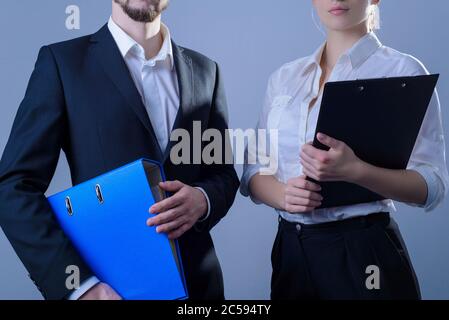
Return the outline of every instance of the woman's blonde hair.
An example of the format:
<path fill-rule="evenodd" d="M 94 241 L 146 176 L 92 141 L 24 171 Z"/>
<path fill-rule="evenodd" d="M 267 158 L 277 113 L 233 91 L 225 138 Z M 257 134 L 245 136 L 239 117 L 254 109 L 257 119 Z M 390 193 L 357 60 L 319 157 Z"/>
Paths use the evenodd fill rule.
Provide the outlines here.
<path fill-rule="evenodd" d="M 372 11 L 370 14 L 370 18 L 369 25 L 370 31 L 372 31 L 380 29 L 380 10 L 378 5 L 372 5 Z"/>

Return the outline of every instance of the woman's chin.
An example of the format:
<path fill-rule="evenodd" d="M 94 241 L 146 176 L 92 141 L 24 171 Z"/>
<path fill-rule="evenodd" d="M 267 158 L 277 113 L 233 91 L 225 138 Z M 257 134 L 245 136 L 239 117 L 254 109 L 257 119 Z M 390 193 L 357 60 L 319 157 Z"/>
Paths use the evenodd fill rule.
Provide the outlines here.
<path fill-rule="evenodd" d="M 348 31 L 357 27 L 357 26 L 352 24 L 345 21 L 334 21 L 334 22 L 327 25 L 327 30 L 335 32 L 341 32 Z"/>

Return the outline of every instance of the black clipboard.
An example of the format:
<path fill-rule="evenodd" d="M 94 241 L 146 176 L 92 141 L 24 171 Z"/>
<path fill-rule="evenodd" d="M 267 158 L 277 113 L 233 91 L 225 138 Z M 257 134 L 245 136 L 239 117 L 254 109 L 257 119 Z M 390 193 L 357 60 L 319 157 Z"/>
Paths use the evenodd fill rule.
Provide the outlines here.
<path fill-rule="evenodd" d="M 406 169 L 423 121 L 439 78 L 439 74 L 421 76 L 386 78 L 333 82 L 326 83 L 324 90 L 313 143 L 316 148 L 328 151 L 328 147 L 321 144 L 317 139 L 317 133 L 321 132 L 344 142 L 351 147 L 357 156 L 364 161 L 376 166 L 391 169 Z M 310 177 L 305 178 L 322 186 L 320 193 L 323 197 L 322 205 L 316 209 L 342 206 L 381 200 L 386 198 L 358 185 L 342 181 L 328 182 L 319 182 Z"/>

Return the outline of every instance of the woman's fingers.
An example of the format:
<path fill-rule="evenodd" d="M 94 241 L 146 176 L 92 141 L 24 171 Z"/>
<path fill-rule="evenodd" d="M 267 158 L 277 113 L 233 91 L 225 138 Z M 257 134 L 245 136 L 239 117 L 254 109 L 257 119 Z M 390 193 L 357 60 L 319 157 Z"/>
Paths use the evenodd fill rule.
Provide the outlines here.
<path fill-rule="evenodd" d="M 306 198 L 294 196 L 287 195 L 286 198 L 286 203 L 288 203 L 292 205 L 306 206 L 309 207 L 317 207 L 321 205 L 321 201 L 312 199 L 310 198 Z"/>
<path fill-rule="evenodd" d="M 303 173 L 307 175 L 309 177 L 317 181 L 322 181 L 324 180 L 313 171 L 310 170 L 305 167 L 303 167 Z"/>
<path fill-rule="evenodd" d="M 323 198 L 319 193 L 299 188 L 288 186 L 286 189 L 286 195 L 303 198 L 319 201 L 321 201 Z"/>
<path fill-rule="evenodd" d="M 317 172 L 316 168 L 311 165 L 308 163 L 304 162 L 303 158 L 302 160 L 301 158 L 300 162 L 303 168 L 303 173 L 311 175 L 310 176 L 310 177 L 315 179 L 316 176 L 317 178 Z"/>
<path fill-rule="evenodd" d="M 316 208 L 312 207 L 304 206 L 293 205 L 287 204 L 285 210 L 290 213 L 294 214 L 295 213 L 300 213 L 312 211 Z"/>
<path fill-rule="evenodd" d="M 287 185 L 293 186 L 294 187 L 312 191 L 321 191 L 321 186 L 313 182 L 306 180 L 306 176 L 304 175 L 301 176 L 297 178 L 294 178 L 288 181 Z"/>
<path fill-rule="evenodd" d="M 321 206 L 321 202 L 324 198 L 317 192 L 321 191 L 321 187 L 317 184 L 313 182 L 307 180 L 305 175 L 299 177 L 291 179 L 287 182 L 285 189 L 285 209 L 287 212 L 294 213 L 306 212 L 314 210 L 317 207 Z"/>
<path fill-rule="evenodd" d="M 321 164 L 320 163 L 318 160 L 314 159 L 308 155 L 304 153 L 301 153 L 300 160 L 311 165 L 313 167 L 317 167 Z"/>

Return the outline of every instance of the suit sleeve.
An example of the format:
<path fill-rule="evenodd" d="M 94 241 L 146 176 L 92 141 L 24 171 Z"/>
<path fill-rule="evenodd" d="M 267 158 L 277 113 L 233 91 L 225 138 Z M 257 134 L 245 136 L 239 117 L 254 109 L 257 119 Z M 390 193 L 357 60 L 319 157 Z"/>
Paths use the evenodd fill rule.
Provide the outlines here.
<path fill-rule="evenodd" d="M 43 47 L 40 51 L 23 100 L 17 112 L 9 138 L 0 163 L 0 224 L 6 236 L 29 273 L 32 280 L 46 299 L 64 299 L 72 292 L 66 286 L 66 280 L 69 275 L 65 272 L 68 265 L 78 266 L 80 273 L 80 284 L 93 275 L 63 232 L 53 214 L 45 195 L 55 171 L 61 150 L 64 146 L 68 137 L 64 95 L 57 65 L 50 47 Z"/>
<path fill-rule="evenodd" d="M 232 159 L 231 144 L 227 130 L 228 128 L 228 114 L 227 105 L 222 78 L 217 63 L 216 65 L 216 75 L 214 92 L 209 121 L 208 129 L 216 129 L 221 133 L 222 141 L 221 164 L 214 163 L 212 164 L 202 164 L 201 175 L 201 179 L 194 186 L 202 188 L 209 197 L 210 207 L 210 213 L 208 217 L 194 226 L 197 231 L 210 231 L 227 213 L 234 201 L 239 185 L 239 180 L 234 167 Z"/>

